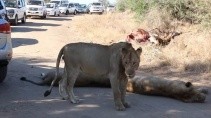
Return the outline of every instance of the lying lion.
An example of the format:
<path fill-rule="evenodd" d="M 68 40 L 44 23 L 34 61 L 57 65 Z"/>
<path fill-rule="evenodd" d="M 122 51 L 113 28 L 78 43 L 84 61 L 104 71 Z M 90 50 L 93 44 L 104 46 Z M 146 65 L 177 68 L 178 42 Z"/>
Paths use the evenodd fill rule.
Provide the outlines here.
<path fill-rule="evenodd" d="M 148 95 L 164 96 L 180 100 L 187 103 L 200 102 L 200 103 L 205 101 L 208 90 L 204 88 L 197 88 L 193 86 L 191 82 L 185 82 L 178 80 L 171 80 L 163 79 L 156 77 L 141 77 L 137 76 L 132 79 L 129 80 L 127 86 L 127 91 L 132 93 Z M 110 87 L 110 83 L 108 79 L 95 79 L 89 78 L 83 79 L 86 77 L 80 76 L 77 80 L 75 84 L 76 87 L 91 87 L 89 86 L 96 87 Z M 35 82 L 31 80 L 29 80 L 24 77 L 21 78 L 21 80 L 30 82 L 31 83 L 38 85 L 50 85 L 53 79 L 54 79 L 55 73 L 54 71 L 47 73 L 46 75 L 42 77 L 42 81 L 40 82 Z M 59 73 L 56 84 L 58 87 L 59 80 L 63 79 L 62 78 L 62 73 Z"/>

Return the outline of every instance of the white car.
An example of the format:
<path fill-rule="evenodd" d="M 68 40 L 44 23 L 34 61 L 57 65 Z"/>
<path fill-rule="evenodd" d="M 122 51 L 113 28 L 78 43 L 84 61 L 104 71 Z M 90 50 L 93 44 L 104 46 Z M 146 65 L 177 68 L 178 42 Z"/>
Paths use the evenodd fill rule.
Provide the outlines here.
<path fill-rule="evenodd" d="M 50 3 L 54 3 L 58 4 L 58 6 L 62 5 L 63 4 L 68 4 L 70 2 L 67 0 L 50 0 Z"/>
<path fill-rule="evenodd" d="M 26 9 L 25 0 L 5 0 L 4 2 L 6 7 L 8 19 L 9 23 L 10 21 L 13 25 L 17 25 L 19 20 L 21 20 L 22 23 L 25 23 L 26 21 Z"/>
<path fill-rule="evenodd" d="M 102 3 L 100 2 L 94 2 L 90 4 L 89 7 L 89 12 L 90 14 L 95 13 L 102 14 L 104 11 L 104 7 Z"/>
<path fill-rule="evenodd" d="M 107 13 L 112 12 L 116 11 L 115 10 L 115 6 L 111 5 L 109 5 L 108 7 L 107 5 L 106 11 Z"/>
<path fill-rule="evenodd" d="M 59 7 L 60 13 L 65 14 L 65 15 L 72 14 L 76 15 L 77 13 L 76 7 L 75 7 L 74 3 L 71 3 L 67 4 L 61 4 Z"/>
<path fill-rule="evenodd" d="M 63 14 L 68 15 L 69 13 L 69 9 L 68 11 L 69 5 L 70 4 L 61 4 L 59 7 L 60 13 Z"/>
<path fill-rule="evenodd" d="M 12 57 L 13 52 L 12 51 L 11 34 L 11 30 L 9 22 L 8 22 L 3 18 L 0 16 L 0 83 L 3 82 L 6 77 L 7 73 L 7 67 Z"/>
<path fill-rule="evenodd" d="M 69 3 L 69 9 L 68 7 L 69 13 L 76 15 L 77 13 L 76 7 L 74 3 Z"/>
<path fill-rule="evenodd" d="M 27 17 L 35 16 L 39 17 L 43 19 L 45 19 L 47 15 L 47 9 L 46 11 L 45 1 L 43 0 L 29 0 L 27 4 L 27 9 L 26 13 Z"/>
<path fill-rule="evenodd" d="M 60 11 L 58 5 L 59 4 L 53 3 L 47 3 L 46 6 L 47 11 L 47 15 L 52 16 L 60 16 Z"/>

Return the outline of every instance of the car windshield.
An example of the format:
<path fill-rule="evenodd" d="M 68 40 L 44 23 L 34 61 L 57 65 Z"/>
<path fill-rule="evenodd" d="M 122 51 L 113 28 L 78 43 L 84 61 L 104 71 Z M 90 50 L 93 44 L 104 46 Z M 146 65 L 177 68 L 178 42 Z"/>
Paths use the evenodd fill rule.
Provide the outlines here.
<path fill-rule="evenodd" d="M 15 8 L 17 7 L 17 0 L 5 0 L 4 2 L 6 7 L 10 7 Z"/>
<path fill-rule="evenodd" d="M 74 4 L 76 7 L 79 6 L 79 3 L 74 3 Z"/>
<path fill-rule="evenodd" d="M 92 5 L 99 6 L 101 6 L 101 3 L 92 3 Z"/>
<path fill-rule="evenodd" d="M 54 8 L 54 4 L 46 4 L 46 8 Z"/>
<path fill-rule="evenodd" d="M 86 8 L 86 5 L 84 4 L 82 4 L 78 6 L 81 8 Z"/>
<path fill-rule="evenodd" d="M 42 1 L 35 1 L 31 0 L 33 1 L 28 1 L 27 5 L 38 5 L 42 6 Z"/>
<path fill-rule="evenodd" d="M 55 3 L 59 5 L 60 1 L 52 1 L 49 3 Z"/>
<path fill-rule="evenodd" d="M 69 5 L 67 4 L 61 4 L 60 7 L 67 7 Z"/>
<path fill-rule="evenodd" d="M 0 0 L 0 10 L 4 9 L 2 4 Z M 1 15 L 0 14 L 0 16 L 1 16 Z"/>

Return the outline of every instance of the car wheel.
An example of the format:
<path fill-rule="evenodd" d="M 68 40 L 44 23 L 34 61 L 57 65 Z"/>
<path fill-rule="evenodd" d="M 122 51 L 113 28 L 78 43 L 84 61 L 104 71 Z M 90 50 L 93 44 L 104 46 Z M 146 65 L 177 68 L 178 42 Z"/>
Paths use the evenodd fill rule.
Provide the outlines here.
<path fill-rule="evenodd" d="M 0 83 L 2 83 L 6 77 L 7 73 L 7 66 L 2 66 L 4 67 L 0 67 Z"/>
<path fill-rule="evenodd" d="M 47 14 L 45 14 L 44 17 L 45 20 L 47 18 Z"/>
<path fill-rule="evenodd" d="M 70 14 L 69 13 L 68 9 L 65 14 L 66 15 Z"/>
<path fill-rule="evenodd" d="M 45 19 L 47 15 L 45 14 L 44 13 L 42 17 L 41 15 L 41 19 Z"/>
<path fill-rule="evenodd" d="M 26 21 L 26 16 L 25 13 L 21 21 L 23 23 L 27 22 Z"/>
<path fill-rule="evenodd" d="M 16 25 L 18 24 L 18 16 L 16 15 L 13 23 L 11 24 Z"/>
<path fill-rule="evenodd" d="M 74 12 L 74 15 L 78 14 L 77 13 L 76 9 Z"/>

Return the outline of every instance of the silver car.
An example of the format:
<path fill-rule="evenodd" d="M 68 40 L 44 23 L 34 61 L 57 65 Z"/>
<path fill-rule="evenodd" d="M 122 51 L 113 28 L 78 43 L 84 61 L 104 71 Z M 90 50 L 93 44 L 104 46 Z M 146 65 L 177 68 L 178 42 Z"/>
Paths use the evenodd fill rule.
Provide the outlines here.
<path fill-rule="evenodd" d="M 4 81 L 3 80 L 6 78 L 7 71 L 7 67 L 12 57 L 12 50 L 11 35 L 11 28 L 9 23 L 4 19 L 0 16 L 0 83 Z"/>
<path fill-rule="evenodd" d="M 98 2 L 94 2 L 90 4 L 89 7 L 89 12 L 90 14 L 95 13 L 102 14 L 104 11 L 104 5 L 102 3 Z"/>
<path fill-rule="evenodd" d="M 70 4 L 61 4 L 59 7 L 60 13 L 63 14 L 68 15 L 69 13 L 69 9 L 68 11 L 69 5 Z"/>
<path fill-rule="evenodd" d="M 65 14 L 65 15 L 72 14 L 76 15 L 77 14 L 76 5 L 75 7 L 74 3 L 71 3 L 67 4 L 61 4 L 59 7 L 60 13 Z"/>

